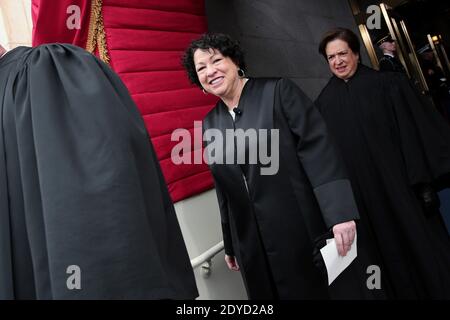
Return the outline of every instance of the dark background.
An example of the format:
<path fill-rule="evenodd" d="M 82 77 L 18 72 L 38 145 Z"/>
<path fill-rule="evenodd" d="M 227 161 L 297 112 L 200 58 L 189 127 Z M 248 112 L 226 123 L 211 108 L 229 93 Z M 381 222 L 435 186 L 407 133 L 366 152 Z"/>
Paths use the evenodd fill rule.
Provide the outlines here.
<path fill-rule="evenodd" d="M 349 4 L 347 0 L 206 0 L 206 10 L 209 31 L 226 33 L 239 40 L 246 53 L 246 57 L 248 69 L 246 71 L 248 75 L 257 77 L 280 76 L 291 78 L 312 99 L 316 98 L 331 76 L 327 63 L 317 50 L 322 34 L 335 26 L 348 27 L 359 34 Z M 364 51 L 363 58 L 365 62 L 370 62 Z"/>
<path fill-rule="evenodd" d="M 331 74 L 325 61 L 318 53 L 318 45 L 324 32 L 334 27 L 346 27 L 359 34 L 348 0 L 205 0 L 209 31 L 227 33 L 239 40 L 246 53 L 248 69 L 246 74 L 259 77 L 274 76 L 289 77 L 301 87 L 310 98 L 315 99 L 328 80 Z M 427 34 L 435 35 L 440 34 L 448 48 L 450 41 L 450 1 L 426 0 L 386 0 L 385 3 L 392 7 L 396 14 L 404 19 L 408 28 L 414 45 L 417 50 L 427 44 Z M 364 12 L 369 5 L 374 4 L 378 5 L 381 1 L 363 0 L 357 0 L 360 10 Z M 364 46 L 362 44 L 362 58 L 364 63 L 370 65 Z"/>

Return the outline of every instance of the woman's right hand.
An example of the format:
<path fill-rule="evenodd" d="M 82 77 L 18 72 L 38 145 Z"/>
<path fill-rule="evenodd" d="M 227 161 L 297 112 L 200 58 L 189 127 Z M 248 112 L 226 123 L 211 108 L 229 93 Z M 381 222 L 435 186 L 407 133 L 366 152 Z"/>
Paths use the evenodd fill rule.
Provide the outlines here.
<path fill-rule="evenodd" d="M 225 260 L 227 265 L 230 270 L 235 271 L 239 271 L 240 269 L 238 264 L 237 261 L 234 256 L 225 255 Z"/>

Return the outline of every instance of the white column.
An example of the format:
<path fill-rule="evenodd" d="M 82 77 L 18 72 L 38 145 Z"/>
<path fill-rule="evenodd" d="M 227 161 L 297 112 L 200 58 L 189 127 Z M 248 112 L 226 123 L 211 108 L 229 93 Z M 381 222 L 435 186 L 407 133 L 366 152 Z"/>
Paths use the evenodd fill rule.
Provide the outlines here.
<path fill-rule="evenodd" d="M 12 49 L 18 46 L 31 46 L 32 38 L 32 30 L 31 7 L 31 0 L 0 0 L 0 43 L 7 49 Z"/>

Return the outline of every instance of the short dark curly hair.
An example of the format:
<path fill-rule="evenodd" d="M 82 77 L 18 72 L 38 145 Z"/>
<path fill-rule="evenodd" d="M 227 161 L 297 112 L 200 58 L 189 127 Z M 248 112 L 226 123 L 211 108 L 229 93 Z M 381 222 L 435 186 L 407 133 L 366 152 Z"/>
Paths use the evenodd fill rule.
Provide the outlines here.
<path fill-rule="evenodd" d="M 244 57 L 244 53 L 239 44 L 238 41 L 233 40 L 230 36 L 218 33 L 206 33 L 199 38 L 191 42 L 188 48 L 186 49 L 182 58 L 182 64 L 186 70 L 189 80 L 194 84 L 202 88 L 196 72 L 194 60 L 194 54 L 197 49 L 205 50 L 212 49 L 218 50 L 223 56 L 228 57 L 241 69 L 245 70 L 246 66 Z"/>
<path fill-rule="evenodd" d="M 360 56 L 360 60 L 361 62 L 360 47 L 360 43 L 358 38 L 356 34 L 352 31 L 348 29 L 344 28 L 337 28 L 330 30 L 324 34 L 321 41 L 319 45 L 319 52 L 327 61 L 326 48 L 328 43 L 338 39 L 346 42 L 352 51 Z"/>

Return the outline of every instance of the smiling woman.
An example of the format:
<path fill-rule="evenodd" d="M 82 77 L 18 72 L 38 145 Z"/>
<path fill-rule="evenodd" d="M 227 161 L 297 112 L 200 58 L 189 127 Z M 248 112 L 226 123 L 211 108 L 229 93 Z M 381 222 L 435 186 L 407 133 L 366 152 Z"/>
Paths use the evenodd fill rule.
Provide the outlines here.
<path fill-rule="evenodd" d="M 226 262 L 229 269 L 241 272 L 250 299 L 328 299 L 328 288 L 319 268 L 315 267 L 313 256 L 314 240 L 330 230 L 336 239 L 340 255 L 346 255 L 355 237 L 355 220 L 358 216 L 349 183 L 338 153 L 317 110 L 301 90 L 291 80 L 271 78 L 246 78 L 243 54 L 237 42 L 224 34 L 207 34 L 194 41 L 186 50 L 183 62 L 191 81 L 203 90 L 220 98 L 215 108 L 209 112 L 203 121 L 203 133 L 214 132 L 221 133 L 206 142 L 206 150 L 217 144 L 217 136 L 228 136 L 232 133 L 254 133 L 253 138 L 235 139 L 243 141 L 241 147 L 235 146 L 232 139 L 228 139 L 212 152 L 208 163 L 214 178 L 221 216 Z M 274 170 L 268 173 L 268 163 L 261 151 L 257 155 L 251 150 L 273 144 L 270 155 L 280 155 Z"/>
<path fill-rule="evenodd" d="M 198 78 L 205 92 L 211 93 L 221 98 L 226 104 L 232 108 L 237 105 L 241 92 L 246 81 L 244 78 L 239 76 L 239 71 L 243 72 L 241 68 L 233 62 L 233 60 L 229 57 L 225 57 L 219 50 L 210 48 L 206 50 L 201 49 L 194 52 L 194 56 L 195 66 Z"/>

